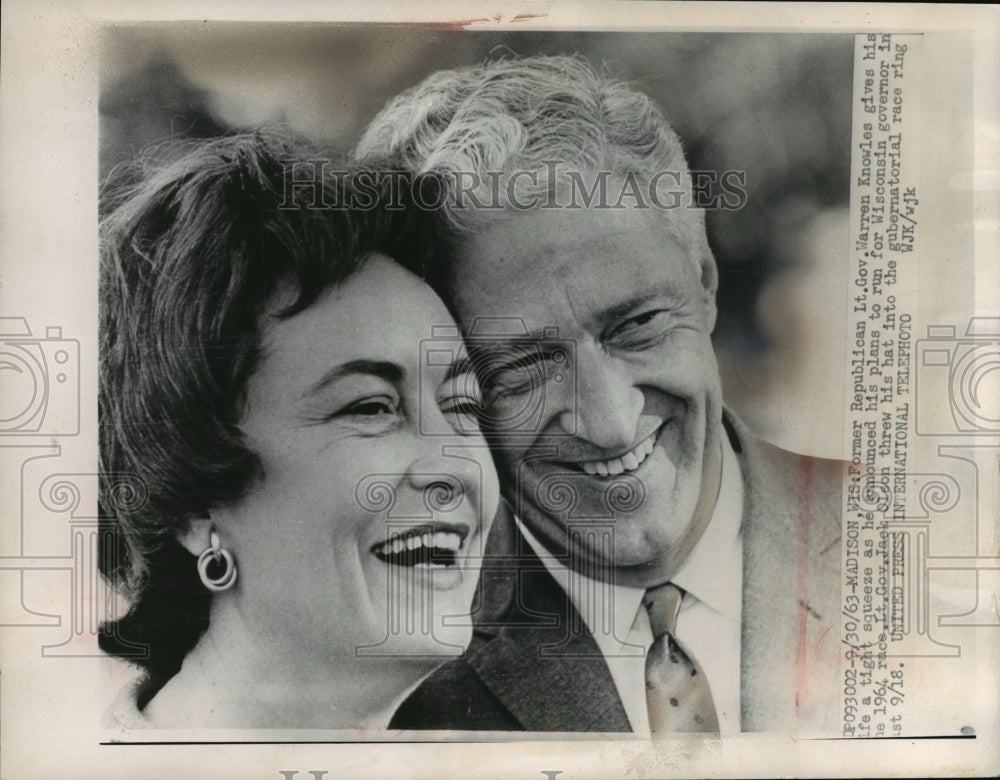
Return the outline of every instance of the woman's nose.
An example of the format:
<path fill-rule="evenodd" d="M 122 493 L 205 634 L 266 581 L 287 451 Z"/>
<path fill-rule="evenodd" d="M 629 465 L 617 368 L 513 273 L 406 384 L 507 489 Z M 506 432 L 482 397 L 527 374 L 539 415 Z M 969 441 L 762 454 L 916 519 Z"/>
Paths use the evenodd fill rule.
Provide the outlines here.
<path fill-rule="evenodd" d="M 411 463 L 407 472 L 407 481 L 411 488 L 423 494 L 425 506 L 436 511 L 444 511 L 458 505 L 466 494 L 477 493 L 482 476 L 481 468 L 476 460 L 460 455 L 437 454 L 418 458 Z"/>

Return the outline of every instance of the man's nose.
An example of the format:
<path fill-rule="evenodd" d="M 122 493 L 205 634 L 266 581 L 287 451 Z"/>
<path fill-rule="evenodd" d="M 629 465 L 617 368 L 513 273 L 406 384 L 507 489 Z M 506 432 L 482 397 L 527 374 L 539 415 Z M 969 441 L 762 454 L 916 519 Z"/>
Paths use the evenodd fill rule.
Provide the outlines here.
<path fill-rule="evenodd" d="M 618 451 L 628 448 L 634 443 L 639 419 L 644 405 L 643 393 L 635 384 L 627 366 L 609 356 L 598 347 L 577 349 L 576 401 L 560 415 L 560 423 L 564 430 L 604 450 Z"/>

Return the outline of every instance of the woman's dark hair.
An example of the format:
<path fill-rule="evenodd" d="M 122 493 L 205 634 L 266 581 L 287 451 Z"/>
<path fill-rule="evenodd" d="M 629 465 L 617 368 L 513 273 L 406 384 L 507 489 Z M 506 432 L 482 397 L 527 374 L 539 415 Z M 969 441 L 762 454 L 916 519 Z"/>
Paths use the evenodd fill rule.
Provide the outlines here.
<path fill-rule="evenodd" d="M 186 146 L 178 159 L 176 146 L 141 160 L 116 174 L 101 195 L 100 342 L 99 416 L 100 432 L 100 570 L 129 602 L 127 614 L 101 628 L 100 645 L 107 653 L 130 659 L 160 679 L 173 675 L 208 624 L 210 596 L 198 579 L 194 559 L 175 538 L 189 519 L 206 516 L 210 509 L 239 499 L 261 474 L 261 466 L 239 429 L 248 381 L 259 357 L 262 324 L 277 291 L 292 290 L 290 302 L 274 316 L 292 317 L 359 268 L 371 252 L 382 251 L 419 271 L 431 243 L 423 214 L 408 205 L 402 177 L 368 165 L 363 170 L 334 166 L 301 144 L 270 132 L 236 135 Z"/>

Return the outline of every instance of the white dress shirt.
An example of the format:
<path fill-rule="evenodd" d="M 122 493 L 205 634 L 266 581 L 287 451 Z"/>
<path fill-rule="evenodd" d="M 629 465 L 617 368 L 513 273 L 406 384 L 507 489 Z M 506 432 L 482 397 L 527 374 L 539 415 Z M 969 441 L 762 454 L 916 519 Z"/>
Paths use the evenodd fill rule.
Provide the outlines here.
<path fill-rule="evenodd" d="M 722 736 L 740 732 L 740 690 L 742 594 L 742 533 L 743 486 L 738 463 L 726 436 L 722 437 L 723 457 L 719 496 L 710 522 L 689 557 L 671 581 L 686 591 L 676 623 L 676 641 L 697 660 L 709 681 Z M 606 660 L 634 734 L 649 737 L 645 681 L 645 655 L 653 640 L 647 612 L 641 604 L 645 589 L 597 581 L 569 569 L 550 554 L 517 517 L 516 521 L 525 538 L 558 584 L 567 592 Z"/>

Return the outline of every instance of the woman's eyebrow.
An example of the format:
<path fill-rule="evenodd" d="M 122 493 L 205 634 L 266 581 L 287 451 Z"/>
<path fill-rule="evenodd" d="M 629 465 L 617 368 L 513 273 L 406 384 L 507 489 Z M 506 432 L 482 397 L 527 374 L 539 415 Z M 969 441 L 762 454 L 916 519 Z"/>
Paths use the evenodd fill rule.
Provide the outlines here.
<path fill-rule="evenodd" d="M 327 372 L 303 393 L 302 398 L 308 398 L 316 395 L 336 380 L 348 375 L 363 374 L 375 376 L 395 385 L 401 384 L 404 377 L 404 370 L 398 365 L 389 361 L 353 360 L 334 367 Z"/>

